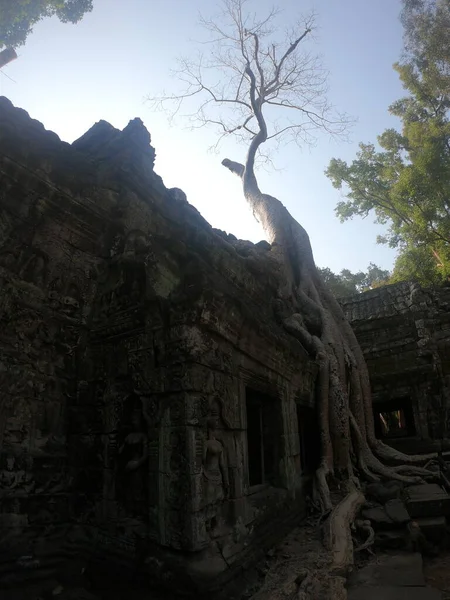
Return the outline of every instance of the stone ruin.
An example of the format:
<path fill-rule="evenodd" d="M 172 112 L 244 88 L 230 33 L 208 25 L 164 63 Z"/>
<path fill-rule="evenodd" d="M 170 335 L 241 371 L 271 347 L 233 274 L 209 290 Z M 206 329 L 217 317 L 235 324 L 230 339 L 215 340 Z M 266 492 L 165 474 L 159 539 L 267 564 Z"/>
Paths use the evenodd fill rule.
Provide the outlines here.
<path fill-rule="evenodd" d="M 406 282 L 375 289 L 353 297 L 342 299 L 341 303 L 362 348 L 368 366 L 371 382 L 376 432 L 377 436 L 401 450 L 412 453 L 445 450 L 450 449 L 447 441 L 450 437 L 450 287 L 423 290 L 419 285 Z"/>
<path fill-rule="evenodd" d="M 0 598 L 40 597 L 45 590 L 55 590 L 65 577 L 73 583 L 87 567 L 91 582 L 108 590 L 140 580 L 145 588 L 163 587 L 187 595 L 229 598 L 231 584 L 303 517 L 319 452 L 314 397 L 317 367 L 297 340 L 285 333 L 272 306 L 279 283 L 277 265 L 266 242 L 251 244 L 211 227 L 178 189 L 167 190 L 154 170 L 155 153 L 143 123 L 136 118 L 121 132 L 102 120 L 70 146 L 4 98 L 0 102 Z M 449 427 L 450 288 L 431 291 L 404 283 L 341 300 L 365 354 L 370 371 L 378 436 L 401 449 L 444 449 Z M 384 497 L 364 515 L 382 525 L 377 539 L 399 540 L 397 527 L 422 516 L 421 499 L 409 498 L 408 515 L 399 504 L 399 490 L 373 489 Z M 439 499 L 439 519 L 450 517 L 450 500 L 446 495 L 445 508 Z M 26 584 L 34 591 L 32 596 L 13 595 Z"/>
<path fill-rule="evenodd" d="M 277 287 L 277 266 L 265 241 L 254 245 L 212 228 L 178 189 L 167 190 L 153 168 L 155 156 L 148 131 L 137 118 L 121 132 L 102 120 L 70 146 L 4 98 L 0 98 L 0 575 L 2 590 L 52 576 L 63 558 L 90 561 L 92 578 L 104 576 L 112 583 L 136 577 L 177 590 L 215 592 L 240 573 L 303 516 L 308 483 L 318 460 L 314 391 L 317 366 L 298 342 L 285 333 L 274 317 L 272 303 Z"/>

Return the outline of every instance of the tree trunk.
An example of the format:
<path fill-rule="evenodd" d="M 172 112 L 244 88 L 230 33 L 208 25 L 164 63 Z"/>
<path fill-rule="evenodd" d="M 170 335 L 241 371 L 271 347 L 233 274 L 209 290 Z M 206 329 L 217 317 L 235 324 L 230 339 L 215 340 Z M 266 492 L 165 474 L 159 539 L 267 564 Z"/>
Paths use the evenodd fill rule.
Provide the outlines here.
<path fill-rule="evenodd" d="M 318 361 L 320 366 L 317 404 L 320 422 L 322 459 L 316 483 L 325 510 L 329 509 L 329 494 L 325 482 L 332 474 L 337 480 L 346 481 L 350 479 L 354 468 L 367 480 L 376 481 L 381 478 L 394 479 L 409 483 L 419 482 L 418 472 L 411 467 L 411 474 L 401 474 L 398 470 L 385 466 L 379 459 L 394 463 L 419 464 L 428 460 L 430 456 L 408 456 L 385 445 L 375 438 L 369 378 L 364 358 L 355 335 L 338 302 L 324 284 L 316 268 L 308 234 L 292 217 L 285 207 L 275 198 L 260 192 L 253 174 L 253 162 L 254 156 L 253 151 L 245 166 L 225 159 L 222 164 L 242 179 L 244 186 L 244 194 L 254 213 L 262 224 L 271 243 L 276 243 L 281 255 L 284 279 L 279 295 L 285 313 L 292 312 L 283 319 L 283 325 L 290 334 L 295 336 Z M 352 466 L 351 451 L 352 445 L 355 451 L 356 461 Z"/>

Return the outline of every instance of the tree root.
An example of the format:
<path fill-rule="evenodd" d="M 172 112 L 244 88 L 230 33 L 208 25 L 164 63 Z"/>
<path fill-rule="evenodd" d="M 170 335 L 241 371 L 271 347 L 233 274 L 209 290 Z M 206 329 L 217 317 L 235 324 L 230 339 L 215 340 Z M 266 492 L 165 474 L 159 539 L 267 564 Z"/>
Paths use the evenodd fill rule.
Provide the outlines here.
<path fill-rule="evenodd" d="M 321 465 L 316 471 L 314 481 L 314 488 L 319 500 L 322 513 L 330 512 L 332 509 L 332 504 L 330 492 L 329 487 L 327 481 L 327 477 L 329 473 L 329 469 L 323 460 Z"/>
<path fill-rule="evenodd" d="M 353 543 L 350 528 L 350 524 L 353 522 L 358 511 L 365 501 L 365 497 L 360 490 L 353 490 L 345 496 L 343 500 L 334 508 L 329 518 L 325 528 L 325 537 L 324 542 L 326 547 L 331 551 L 332 563 L 330 567 L 330 571 L 337 575 L 346 575 L 349 568 L 354 563 L 353 550 Z"/>
<path fill-rule="evenodd" d="M 405 476 L 395 470 L 395 468 L 385 466 L 372 452 L 363 436 L 353 413 L 349 410 L 349 416 L 350 424 L 356 443 L 356 450 L 358 458 L 358 465 L 365 478 L 370 481 L 378 481 L 382 478 L 389 480 L 396 480 L 407 484 L 423 483 L 422 477 L 414 476 Z"/>
<path fill-rule="evenodd" d="M 378 482 L 380 481 L 380 477 L 371 472 L 368 467 L 363 457 L 362 453 L 360 453 L 358 457 L 358 467 L 360 471 L 361 474 L 366 481 L 374 483 L 374 482 Z"/>
<path fill-rule="evenodd" d="M 405 473 L 408 475 L 414 475 L 422 477 L 425 479 L 439 479 L 440 475 L 440 472 L 435 472 L 423 467 L 419 467 L 411 465 L 400 465 L 388 468 L 397 473 Z"/>
<path fill-rule="evenodd" d="M 408 484 L 418 484 L 423 483 L 423 477 L 415 475 L 408 476 L 400 474 L 393 468 L 385 466 L 383 463 L 368 450 L 365 457 L 365 460 L 369 470 L 380 476 L 386 480 L 393 480 Z"/>
<path fill-rule="evenodd" d="M 355 520 L 355 527 L 367 533 L 367 537 L 364 543 L 359 546 L 355 548 L 354 552 L 356 553 L 368 549 L 373 545 L 375 538 L 375 533 L 368 520 Z"/>
<path fill-rule="evenodd" d="M 437 459 L 437 453 L 422 455 L 408 455 L 398 451 L 391 447 L 377 440 L 369 440 L 369 445 L 376 456 L 382 460 L 393 463 L 399 463 L 405 465 L 415 464 L 416 465 L 424 464 L 431 460 Z"/>

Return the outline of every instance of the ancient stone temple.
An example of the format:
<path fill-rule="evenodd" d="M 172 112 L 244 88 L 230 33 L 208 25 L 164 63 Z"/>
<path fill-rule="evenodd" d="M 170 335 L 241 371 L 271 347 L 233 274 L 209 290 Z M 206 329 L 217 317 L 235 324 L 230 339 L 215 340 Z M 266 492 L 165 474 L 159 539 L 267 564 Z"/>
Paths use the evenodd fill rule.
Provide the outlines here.
<path fill-rule="evenodd" d="M 450 287 L 423 290 L 419 285 L 406 282 L 375 289 L 341 301 L 347 317 L 350 321 L 365 355 L 371 380 L 376 436 L 400 448 L 417 452 L 420 447 L 440 449 L 439 441 L 450 437 Z"/>
<path fill-rule="evenodd" d="M 275 318 L 272 304 L 277 288 L 277 265 L 266 242 L 253 245 L 211 228 L 180 190 L 167 190 L 153 169 L 155 154 L 142 122 L 135 118 L 122 132 L 101 121 L 71 146 L 0 97 L 0 557 L 1 587 L 8 589 L 43 570 L 50 577 L 62 556 L 87 560 L 96 565 L 93 573 L 107 572 L 110 578 L 140 575 L 152 582 L 186 590 L 215 590 L 231 579 L 301 516 L 310 473 L 318 460 L 314 394 L 316 367 L 298 341 L 286 334 Z"/>

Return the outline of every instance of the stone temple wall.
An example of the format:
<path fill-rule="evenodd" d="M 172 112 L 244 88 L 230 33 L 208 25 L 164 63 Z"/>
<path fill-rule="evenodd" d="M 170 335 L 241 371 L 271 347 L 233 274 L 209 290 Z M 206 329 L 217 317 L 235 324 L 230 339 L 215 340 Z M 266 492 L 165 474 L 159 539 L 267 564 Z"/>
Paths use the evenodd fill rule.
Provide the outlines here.
<path fill-rule="evenodd" d="M 450 431 L 450 288 L 423 289 L 416 284 L 402 283 L 375 289 L 340 301 L 352 325 L 365 356 L 370 375 L 375 411 L 390 411 L 402 407 L 405 412 L 412 411 L 408 437 L 418 440 L 441 440 L 449 437 Z"/>
<path fill-rule="evenodd" d="M 167 190 L 153 170 L 155 154 L 142 122 L 135 118 L 122 132 L 103 121 L 70 146 L 5 99 L 0 97 L 0 570 L 9 586 L 25 577 L 15 569 L 25 555 L 48 574 L 62 551 L 100 562 L 112 577 L 114 564 L 167 584 L 211 588 L 236 575 L 301 515 L 313 450 L 298 433 L 303 429 L 306 437 L 314 430 L 314 390 L 317 368 L 297 341 L 285 334 L 275 320 L 272 302 L 278 286 L 277 265 L 266 242 L 254 245 L 212 228 L 178 190 Z"/>

